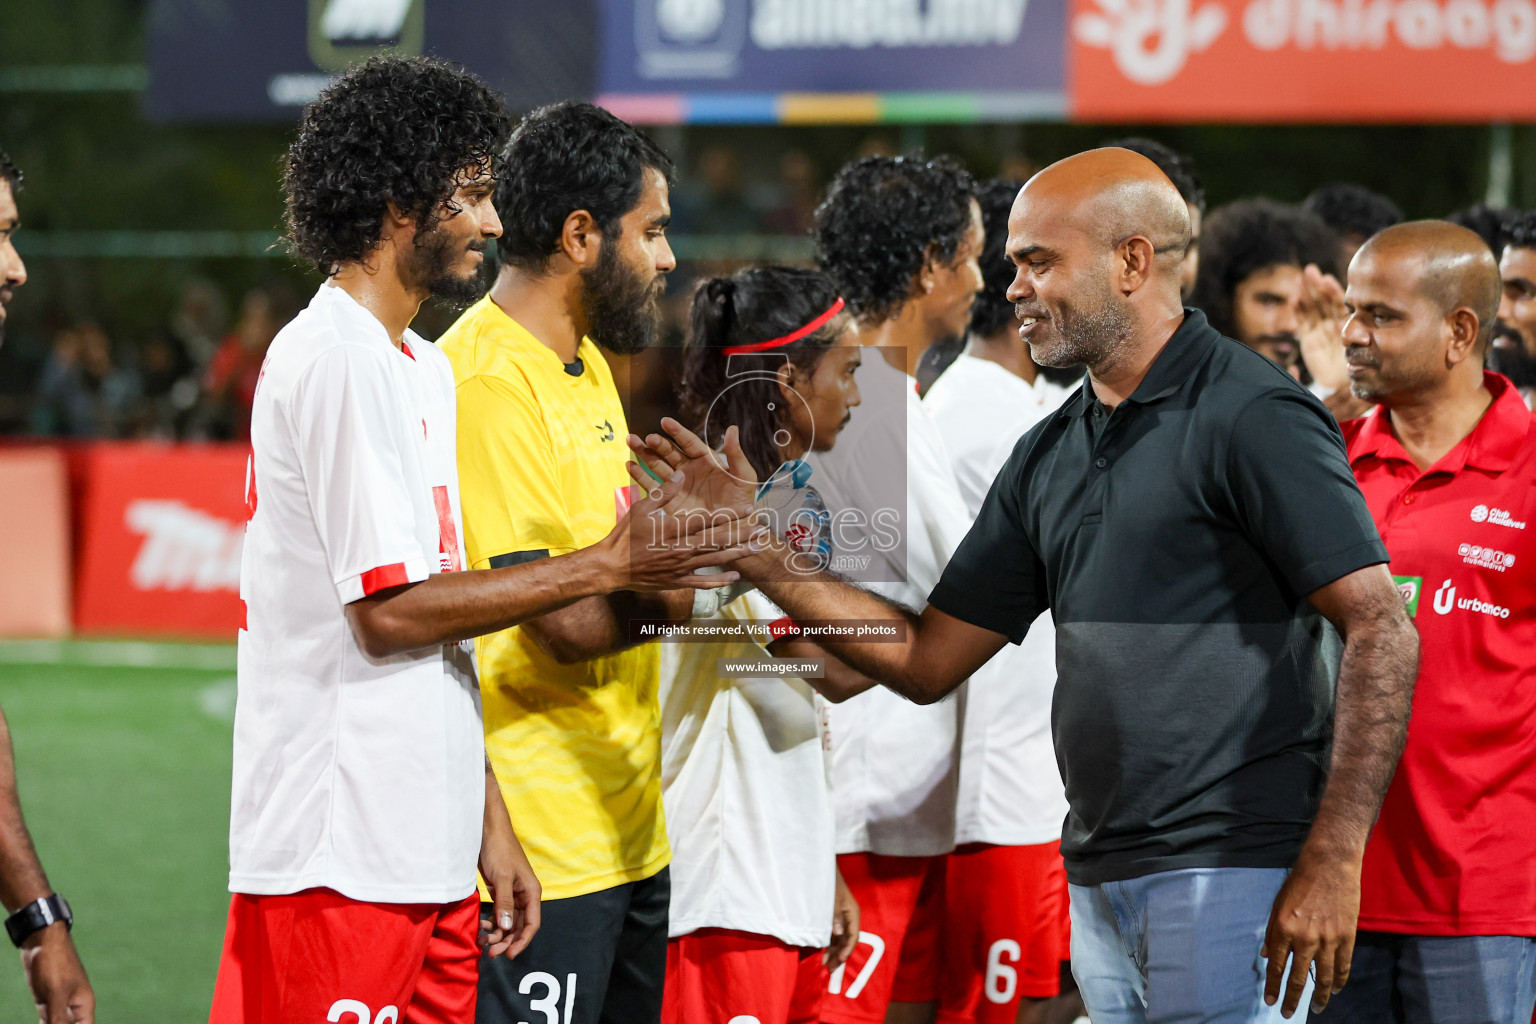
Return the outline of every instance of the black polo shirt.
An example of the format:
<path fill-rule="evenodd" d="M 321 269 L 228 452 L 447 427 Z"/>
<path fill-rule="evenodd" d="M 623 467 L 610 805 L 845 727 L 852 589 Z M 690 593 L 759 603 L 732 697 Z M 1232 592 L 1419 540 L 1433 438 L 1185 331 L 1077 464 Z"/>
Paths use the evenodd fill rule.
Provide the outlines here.
<path fill-rule="evenodd" d="M 947 613 L 1020 642 L 1034 618 L 1048 607 L 1056 620 L 1058 679 L 1052 711 L 1054 741 L 1070 807 L 1061 844 L 1070 880 L 1082 886 L 1191 866 L 1290 867 L 1315 815 L 1326 769 L 1340 643 L 1306 596 L 1350 572 L 1389 559 L 1346 461 L 1341 431 L 1326 408 L 1273 362 L 1210 328 L 1202 312 L 1186 308 L 1185 319 L 1134 393 L 1110 413 L 1086 385 L 1019 441 L 929 601 Z"/>

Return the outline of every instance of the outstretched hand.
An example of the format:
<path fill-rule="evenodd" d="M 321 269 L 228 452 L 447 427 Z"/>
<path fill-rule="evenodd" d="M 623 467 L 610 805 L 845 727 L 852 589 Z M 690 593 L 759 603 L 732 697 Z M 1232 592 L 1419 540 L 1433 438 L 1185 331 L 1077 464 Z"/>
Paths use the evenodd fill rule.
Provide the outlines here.
<path fill-rule="evenodd" d="M 1344 352 L 1343 329 L 1348 316 L 1343 284 L 1331 274 L 1325 274 L 1314 264 L 1308 264 L 1303 271 L 1304 296 L 1301 324 L 1298 334 L 1303 362 L 1316 383 L 1335 392 L 1349 388 L 1349 381 Z"/>
<path fill-rule="evenodd" d="M 741 577 L 733 570 L 701 576 L 696 570 L 725 565 L 753 553 L 753 541 L 765 539 L 766 531 L 750 519 L 751 505 L 716 504 L 705 511 L 688 507 L 687 490 L 690 474 L 675 469 L 658 488 L 652 481 L 645 497 L 635 502 L 600 545 L 610 567 L 608 576 L 615 590 L 656 591 L 682 588 L 713 589 L 731 584 Z"/>
<path fill-rule="evenodd" d="M 629 463 L 630 476 L 648 490 L 658 480 L 666 481 L 674 472 L 684 471 L 688 479 L 678 504 L 670 509 L 675 513 L 694 511 L 712 512 L 727 508 L 752 507 L 758 483 L 755 471 L 740 445 L 738 427 L 727 427 L 720 452 L 713 451 L 704 441 L 673 418 L 667 417 L 660 422 L 665 434 L 651 434 L 642 440 L 638 435 L 630 435 L 627 441 L 640 463 Z"/>

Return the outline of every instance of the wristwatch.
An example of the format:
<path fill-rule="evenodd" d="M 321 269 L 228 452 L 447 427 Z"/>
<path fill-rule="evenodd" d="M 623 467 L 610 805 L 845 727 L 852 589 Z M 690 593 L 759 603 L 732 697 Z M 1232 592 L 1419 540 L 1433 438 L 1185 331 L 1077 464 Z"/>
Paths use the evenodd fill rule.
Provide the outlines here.
<path fill-rule="evenodd" d="M 64 921 L 67 930 L 72 928 L 73 915 L 69 904 L 61 895 L 54 893 L 24 906 L 6 919 L 5 928 L 13 944 L 19 948 L 34 933 L 58 921 Z"/>

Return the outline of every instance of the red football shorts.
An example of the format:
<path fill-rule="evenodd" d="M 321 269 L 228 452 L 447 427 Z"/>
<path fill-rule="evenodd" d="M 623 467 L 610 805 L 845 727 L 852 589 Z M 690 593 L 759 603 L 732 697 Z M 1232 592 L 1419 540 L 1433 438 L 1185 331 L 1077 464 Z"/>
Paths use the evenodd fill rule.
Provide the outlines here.
<path fill-rule="evenodd" d="M 661 1024 L 696 1024 L 750 1019 L 758 1024 L 816 1024 L 819 1018 L 820 997 L 827 979 L 822 950 L 790 946 L 774 938 L 739 931 L 705 928 L 668 941 Z"/>
<path fill-rule="evenodd" d="M 289 895 L 233 895 L 209 1024 L 474 1024 L 478 972 L 479 895 L 449 905 L 387 904 L 355 901 L 328 889 L 312 889 Z"/>
<path fill-rule="evenodd" d="M 945 857 L 898 857 L 867 853 L 838 855 L 838 868 L 861 910 L 859 941 L 848 962 L 831 975 L 821 1006 L 821 1019 L 829 1024 L 882 1024 L 890 1002 L 927 1002 L 937 998 L 943 904 Z"/>
<path fill-rule="evenodd" d="M 1022 998 L 1049 998 L 1060 994 L 1061 962 L 1069 958 L 1070 936 L 1067 883 L 1058 842 L 1029 846 L 962 845 L 951 855 L 947 873 L 943 969 L 938 1020 L 943 1024 L 1013 1024 Z"/>

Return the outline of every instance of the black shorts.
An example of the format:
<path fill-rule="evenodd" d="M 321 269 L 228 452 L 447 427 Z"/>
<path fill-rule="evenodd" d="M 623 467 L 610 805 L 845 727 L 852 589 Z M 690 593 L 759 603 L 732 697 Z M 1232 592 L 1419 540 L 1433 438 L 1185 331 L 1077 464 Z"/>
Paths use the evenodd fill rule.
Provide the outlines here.
<path fill-rule="evenodd" d="M 485 1024 L 659 1024 L 667 953 L 670 870 L 664 869 L 653 877 L 590 894 L 543 902 L 541 928 L 529 946 L 514 959 L 481 957 L 476 1022 Z"/>

